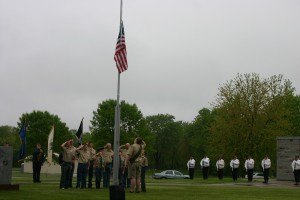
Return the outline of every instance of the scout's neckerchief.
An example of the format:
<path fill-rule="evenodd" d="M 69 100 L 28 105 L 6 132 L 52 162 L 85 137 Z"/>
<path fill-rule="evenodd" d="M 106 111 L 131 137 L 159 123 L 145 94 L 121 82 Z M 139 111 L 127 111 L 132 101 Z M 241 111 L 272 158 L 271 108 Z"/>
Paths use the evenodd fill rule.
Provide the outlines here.
<path fill-rule="evenodd" d="M 140 155 L 142 150 L 142 146 L 140 145 L 139 151 L 132 157 L 129 159 L 129 161 L 131 164 L 135 162 L 135 161 Z"/>

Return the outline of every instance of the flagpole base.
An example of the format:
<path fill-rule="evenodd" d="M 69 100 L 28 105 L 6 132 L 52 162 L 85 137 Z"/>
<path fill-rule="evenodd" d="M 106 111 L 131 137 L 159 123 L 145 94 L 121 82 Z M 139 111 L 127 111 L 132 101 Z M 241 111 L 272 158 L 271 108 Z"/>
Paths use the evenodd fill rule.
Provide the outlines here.
<path fill-rule="evenodd" d="M 125 191 L 121 186 L 117 185 L 114 185 L 109 187 L 110 195 L 110 200 L 125 200 Z"/>

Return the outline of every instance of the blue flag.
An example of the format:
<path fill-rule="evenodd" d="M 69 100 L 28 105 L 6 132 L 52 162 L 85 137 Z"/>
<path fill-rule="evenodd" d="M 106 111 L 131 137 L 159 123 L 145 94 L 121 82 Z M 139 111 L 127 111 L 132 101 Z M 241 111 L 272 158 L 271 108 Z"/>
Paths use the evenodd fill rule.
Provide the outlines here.
<path fill-rule="evenodd" d="M 23 124 L 19 133 L 19 135 L 21 142 L 21 146 L 19 152 L 19 160 L 23 159 L 25 157 L 26 153 L 26 126 Z"/>

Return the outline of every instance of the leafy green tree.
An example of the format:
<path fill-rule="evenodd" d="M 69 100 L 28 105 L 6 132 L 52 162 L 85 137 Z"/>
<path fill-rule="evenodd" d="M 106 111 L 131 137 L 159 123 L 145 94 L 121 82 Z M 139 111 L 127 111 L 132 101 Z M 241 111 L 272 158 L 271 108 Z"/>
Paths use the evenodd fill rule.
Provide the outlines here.
<path fill-rule="evenodd" d="M 91 120 L 91 124 L 90 130 L 92 135 L 93 141 L 97 146 L 102 146 L 109 142 L 113 144 L 114 138 L 115 109 L 116 104 L 116 100 L 109 99 L 104 101 L 99 104 L 97 110 L 93 112 L 93 119 Z M 147 143 L 147 128 L 145 120 L 143 117 L 142 113 L 135 104 L 130 104 L 124 101 L 121 101 L 120 106 L 121 113 L 120 120 L 120 143 L 123 144 L 128 142 L 133 144 L 134 139 L 139 136 L 143 138 Z"/>
<path fill-rule="evenodd" d="M 149 127 L 150 133 L 154 138 L 153 144 L 153 150 L 152 156 L 154 160 L 154 165 L 156 169 L 169 168 L 176 168 L 180 166 L 185 165 L 184 161 L 179 157 L 180 153 L 179 148 L 181 140 L 183 136 L 183 124 L 181 121 L 177 122 L 175 121 L 175 117 L 171 115 L 167 114 L 159 114 L 155 115 L 146 117 L 147 122 Z"/>
<path fill-rule="evenodd" d="M 185 137 L 189 142 L 190 157 L 191 156 L 198 157 L 199 159 L 202 158 L 207 153 L 208 143 L 210 139 L 211 134 L 210 130 L 212 123 L 214 119 L 214 113 L 210 110 L 208 108 L 204 108 L 200 110 L 192 123 L 190 123 L 186 129 L 185 133 Z"/>
<path fill-rule="evenodd" d="M 54 126 L 53 152 L 57 152 L 61 151 L 60 145 L 65 141 L 69 139 L 73 138 L 68 128 L 65 123 L 61 122 L 60 118 L 56 115 L 51 114 L 46 111 L 34 111 L 30 113 L 25 113 L 20 117 L 20 121 L 18 124 L 19 128 L 21 128 L 22 124 L 25 123 L 27 124 L 26 141 L 27 139 L 26 151 L 29 156 L 33 151 L 37 143 L 40 143 L 45 153 L 47 152 L 48 144 L 48 137 L 53 124 Z"/>
<path fill-rule="evenodd" d="M 18 130 L 16 127 L 8 126 L 0 126 L 0 146 L 1 146 L 6 143 L 10 143 L 8 144 L 13 147 L 13 155 L 14 161 L 13 165 L 16 166 L 17 166 L 17 161 L 20 145 L 20 139 L 18 134 Z"/>
<path fill-rule="evenodd" d="M 255 159 L 260 161 L 264 156 L 264 154 L 269 154 L 275 165 L 276 161 L 276 137 L 281 136 L 289 135 L 291 128 L 291 124 L 288 119 L 289 117 L 289 112 L 285 105 L 287 98 L 294 93 L 294 89 L 289 80 L 284 80 L 282 75 L 272 76 L 269 78 L 260 78 L 258 74 L 253 73 L 244 75 L 238 74 L 236 78 L 229 81 L 220 87 L 217 99 L 215 105 L 216 117 L 211 129 L 212 134 L 211 138 L 210 153 L 216 158 L 222 153 L 228 163 L 233 155 L 237 155 L 243 161 L 248 155 L 252 155 Z"/>
<path fill-rule="evenodd" d="M 286 106 L 289 111 L 289 120 L 292 125 L 292 128 L 290 134 L 294 136 L 300 136 L 300 97 L 299 95 L 293 96 L 295 95 L 291 95 L 287 98 L 286 105 Z"/>
<path fill-rule="evenodd" d="M 10 144 L 10 145 L 15 147 L 18 143 L 17 141 L 18 137 L 18 129 L 14 127 L 8 126 L 0 126 L 0 146 L 2 146 L 5 142 L 6 144 L 6 142 Z"/>

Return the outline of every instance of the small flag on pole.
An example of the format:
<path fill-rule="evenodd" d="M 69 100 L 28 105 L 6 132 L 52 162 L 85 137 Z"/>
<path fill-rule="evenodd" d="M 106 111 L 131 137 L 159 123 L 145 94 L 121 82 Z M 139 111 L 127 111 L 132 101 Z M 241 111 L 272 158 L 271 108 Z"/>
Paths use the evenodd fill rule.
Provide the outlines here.
<path fill-rule="evenodd" d="M 82 144 L 82 140 L 83 130 L 83 119 L 82 119 L 79 127 L 77 131 L 76 136 L 78 140 L 79 144 Z"/>
<path fill-rule="evenodd" d="M 25 157 L 26 153 L 26 126 L 27 125 L 23 124 L 19 133 L 19 135 L 21 142 L 21 146 L 19 152 L 19 160 L 23 159 Z"/>
<path fill-rule="evenodd" d="M 114 59 L 116 63 L 117 68 L 119 73 L 121 73 L 128 69 L 127 58 L 126 46 L 125 41 L 125 36 L 123 22 L 121 22 L 120 27 L 120 29 L 115 52 Z"/>
<path fill-rule="evenodd" d="M 54 126 L 52 126 L 51 130 L 48 137 L 48 151 L 47 160 L 50 165 L 52 162 L 53 145 L 54 131 Z"/>

